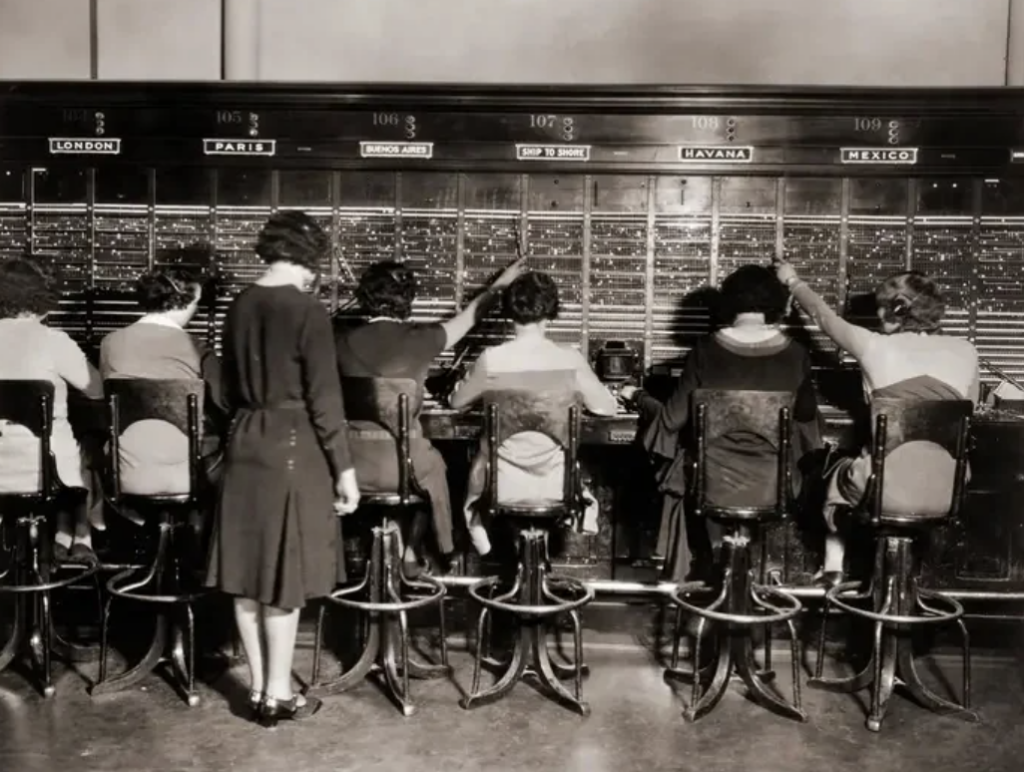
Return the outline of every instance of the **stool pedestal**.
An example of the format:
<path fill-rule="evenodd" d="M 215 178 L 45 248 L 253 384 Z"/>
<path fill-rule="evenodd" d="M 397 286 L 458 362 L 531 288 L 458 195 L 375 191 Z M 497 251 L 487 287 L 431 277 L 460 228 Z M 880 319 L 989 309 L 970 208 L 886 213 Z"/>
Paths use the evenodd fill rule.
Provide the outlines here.
<path fill-rule="evenodd" d="M 746 686 L 754 700 L 778 715 L 804 722 L 808 719 L 801 706 L 800 683 L 800 647 L 793 620 L 802 608 L 798 600 L 777 589 L 754 582 L 751 567 L 751 526 L 732 526 L 732 532 L 723 539 L 723 574 L 717 598 L 706 606 L 697 606 L 686 599 L 689 594 L 708 589 L 701 583 L 683 584 L 672 599 L 677 607 L 699 617 L 696 637 L 692 671 L 684 671 L 678 667 L 680 631 L 677 624 L 671 665 L 664 674 L 667 681 L 687 680 L 692 683 L 691 701 L 684 711 L 684 717 L 691 722 L 699 720 L 713 709 L 724 695 L 734 670 Z M 793 703 L 788 703 L 765 685 L 774 676 L 770 669 L 770 644 L 766 649 L 766 671 L 759 670 L 754 657 L 753 627 L 770 625 L 782 622 L 788 624 L 791 640 Z M 708 622 L 717 623 L 713 635 L 716 658 L 714 667 L 701 668 L 705 632 Z M 713 672 L 706 690 L 703 685 L 709 672 Z"/>
<path fill-rule="evenodd" d="M 370 555 L 365 576 L 356 585 L 336 590 L 325 600 L 340 606 L 364 612 L 366 621 L 364 643 L 360 657 L 352 668 L 326 684 L 319 682 L 326 603 L 321 605 L 317 625 L 310 691 L 320 695 L 341 693 L 361 684 L 367 676 L 378 673 L 382 675 L 382 687 L 406 718 L 416 713 L 416 706 L 411 702 L 409 678 L 425 679 L 444 678 L 450 675 L 447 652 L 444 605 L 445 587 L 432 577 L 424 576 L 415 581 L 407 579 L 402 570 L 399 528 L 394 523 L 373 527 Z M 419 663 L 410 656 L 409 611 L 436 604 L 439 608 L 441 665 Z M 402 600 L 406 590 L 430 593 L 424 596 Z M 365 595 L 365 600 L 354 599 L 358 595 Z"/>
<path fill-rule="evenodd" d="M 815 677 L 808 682 L 813 687 L 845 693 L 871 688 L 871 703 L 866 725 L 869 730 L 879 732 L 895 687 L 900 685 L 920 705 L 934 712 L 974 722 L 980 720 L 979 715 L 970 709 L 970 650 L 969 635 L 962 619 L 964 609 L 959 602 L 940 593 L 919 588 L 914 566 L 913 539 L 910 535 L 884 534 L 879 538 L 875 572 L 871 585 L 864 592 L 856 592 L 859 582 L 844 582 L 826 593 L 823 624 L 819 639 Z M 915 627 L 955 623 L 961 632 L 963 660 L 963 705 L 938 696 L 923 684 L 915 665 L 911 635 Z M 824 660 L 825 622 L 832 604 L 851 615 L 872 621 L 874 630 L 871 662 L 859 673 L 849 678 L 830 679 L 822 677 Z M 857 601 L 871 602 L 871 610 L 852 605 Z"/>
<path fill-rule="evenodd" d="M 89 647 L 79 647 L 62 640 L 53 628 L 50 593 L 96 575 L 99 566 L 75 567 L 73 576 L 53 581 L 50 548 L 50 530 L 44 514 L 25 514 L 15 517 L 15 546 L 6 570 L 0 574 L 0 594 L 14 595 L 14 610 L 10 637 L 0 651 L 0 671 L 6 669 L 21 652 L 28 654 L 36 671 L 41 693 L 47 698 L 54 695 L 55 688 L 52 682 L 51 661 L 53 652 L 70 661 L 88 661 L 90 652 Z"/>
<path fill-rule="evenodd" d="M 89 689 L 93 697 L 130 689 L 162 664 L 168 664 L 172 682 L 190 707 L 198 705 L 200 699 L 195 687 L 195 628 L 192 604 L 209 593 L 204 590 L 189 592 L 183 588 L 183 559 L 178 541 L 179 530 L 189 527 L 185 522 L 176 522 L 168 512 L 160 514 L 157 546 L 151 564 L 144 568 L 131 568 L 117 574 L 106 584 L 110 596 L 105 604 L 102 623 L 99 680 Z M 156 605 L 156 619 L 153 633 L 145 653 L 139 662 L 124 673 L 108 678 L 109 630 L 112 603 L 117 598 Z"/>
<path fill-rule="evenodd" d="M 586 671 L 583 660 L 580 609 L 594 598 L 593 591 L 577 580 L 548 575 L 547 530 L 528 528 L 519 534 L 520 555 L 515 580 L 511 588 L 494 596 L 500 577 L 488 577 L 474 584 L 468 592 L 483 607 L 478 622 L 477 647 L 471 691 L 459 702 L 463 708 L 468 709 L 494 702 L 508 694 L 519 681 L 528 676 L 535 678 L 550 690 L 558 701 L 584 716 L 590 715 L 590 707 L 582 698 L 582 679 Z M 517 627 L 511 659 L 505 664 L 484 656 L 484 647 L 488 637 L 491 611 L 504 611 L 516 619 Z M 567 612 L 572 622 L 574 637 L 574 662 L 569 665 L 552 662 L 547 645 L 548 629 L 554 617 Z M 480 692 L 481 670 L 483 666 L 503 673 L 493 686 Z M 574 678 L 574 691 L 570 692 L 562 685 L 561 679 Z M 483 596 L 483 591 L 490 589 L 492 597 Z M 562 593 L 571 593 L 576 598 L 567 598 Z"/>

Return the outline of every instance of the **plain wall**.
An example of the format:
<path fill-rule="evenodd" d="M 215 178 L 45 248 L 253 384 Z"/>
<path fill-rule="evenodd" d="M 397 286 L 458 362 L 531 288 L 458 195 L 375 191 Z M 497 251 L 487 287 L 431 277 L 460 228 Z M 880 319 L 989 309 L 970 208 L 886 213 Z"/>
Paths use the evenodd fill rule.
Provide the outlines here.
<path fill-rule="evenodd" d="M 1023 27 L 1009 12 L 1022 0 L 228 0 L 226 38 L 236 55 L 223 57 L 230 77 L 258 80 L 589 83 L 711 83 L 930 86 L 992 86 L 1005 84 L 1008 32 Z M 222 58 L 221 0 L 96 0 L 96 69 L 101 79 L 186 80 L 220 79 Z M 0 0 L 0 79 L 89 78 L 91 67 L 89 0 Z"/>

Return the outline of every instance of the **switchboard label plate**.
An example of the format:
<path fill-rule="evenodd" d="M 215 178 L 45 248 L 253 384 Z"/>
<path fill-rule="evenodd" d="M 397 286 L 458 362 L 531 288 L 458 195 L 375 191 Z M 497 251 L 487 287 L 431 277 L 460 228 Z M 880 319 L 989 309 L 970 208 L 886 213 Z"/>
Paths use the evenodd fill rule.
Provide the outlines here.
<path fill-rule="evenodd" d="M 360 154 L 362 158 L 407 158 L 427 160 L 432 159 L 434 143 L 430 142 L 381 142 L 361 141 L 360 146 Z"/>
<path fill-rule="evenodd" d="M 708 145 L 685 145 L 679 147 L 679 161 L 685 163 L 752 163 L 754 158 L 754 146 Z"/>
<path fill-rule="evenodd" d="M 550 144 L 516 144 L 516 159 L 522 161 L 560 161 L 589 162 L 591 158 L 591 145 Z"/>
<path fill-rule="evenodd" d="M 121 151 L 121 139 L 117 138 L 49 138 L 49 153 L 55 155 L 59 154 L 72 155 L 118 155 Z"/>
<path fill-rule="evenodd" d="M 203 139 L 204 155 L 253 156 L 274 156 L 276 152 L 276 140 L 268 139 L 251 140 L 233 139 Z"/>
<path fill-rule="evenodd" d="M 868 147 L 860 148 L 845 147 L 841 149 L 841 164 L 898 165 L 915 165 L 918 161 L 918 148 L 872 148 Z"/>

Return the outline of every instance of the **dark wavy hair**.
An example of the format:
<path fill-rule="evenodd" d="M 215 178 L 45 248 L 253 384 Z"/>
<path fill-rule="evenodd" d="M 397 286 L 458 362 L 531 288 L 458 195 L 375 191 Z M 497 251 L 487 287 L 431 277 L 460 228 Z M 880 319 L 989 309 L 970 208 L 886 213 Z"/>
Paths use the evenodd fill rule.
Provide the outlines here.
<path fill-rule="evenodd" d="M 557 318 L 560 308 L 558 288 L 553 279 L 546 273 L 531 271 L 516 278 L 506 289 L 504 295 L 504 308 L 506 316 L 517 324 L 526 325 Z"/>
<path fill-rule="evenodd" d="M 0 263 L 0 318 L 12 318 L 27 314 L 43 316 L 56 309 L 59 302 L 59 293 L 54 290 L 49 276 L 42 266 L 30 258 L 11 258 Z"/>
<path fill-rule="evenodd" d="M 307 214 L 296 210 L 273 213 L 259 233 L 255 247 L 255 251 L 265 263 L 287 262 L 295 264 L 314 272 L 319 272 L 321 262 L 331 251 L 331 239 L 318 223 Z"/>
<path fill-rule="evenodd" d="M 941 322 L 945 312 L 945 301 L 935 281 L 920 271 L 909 271 L 892 275 L 884 280 L 877 290 L 875 296 L 877 306 L 881 311 L 881 317 L 884 322 L 899 325 L 899 332 L 917 332 L 934 333 L 939 331 Z"/>
<path fill-rule="evenodd" d="M 402 262 L 387 260 L 372 264 L 362 274 L 355 292 L 356 298 L 361 308 L 369 315 L 402 319 L 407 319 L 411 315 L 414 301 L 417 291 L 417 282 L 414 271 Z"/>
<path fill-rule="evenodd" d="M 156 313 L 184 309 L 196 299 L 196 290 L 202 288 L 203 283 L 193 272 L 183 269 L 163 269 L 149 272 L 139 277 L 136 282 L 136 298 L 140 307 L 147 313 Z"/>
<path fill-rule="evenodd" d="M 732 324 L 741 313 L 763 313 L 766 324 L 775 324 L 781 321 L 784 316 L 789 294 L 771 269 L 757 265 L 745 265 L 735 270 L 723 280 L 717 302 L 717 308 L 722 324 Z"/>

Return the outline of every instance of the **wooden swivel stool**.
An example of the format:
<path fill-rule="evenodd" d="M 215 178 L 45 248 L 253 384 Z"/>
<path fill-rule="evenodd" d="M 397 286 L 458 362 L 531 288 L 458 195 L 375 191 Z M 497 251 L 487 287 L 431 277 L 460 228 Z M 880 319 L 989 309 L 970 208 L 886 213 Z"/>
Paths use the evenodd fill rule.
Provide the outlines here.
<path fill-rule="evenodd" d="M 112 577 L 107 584 L 108 599 L 103 612 L 99 679 L 89 691 L 94 697 L 131 688 L 162 663 L 168 663 L 172 681 L 190 707 L 200 703 L 195 686 L 195 630 L 193 604 L 209 593 L 201 587 L 197 568 L 201 554 L 190 518 L 202 508 L 202 483 L 200 468 L 200 426 L 204 383 L 200 380 L 109 379 L 105 383 L 109 415 L 110 436 L 108 447 L 108 498 L 113 506 L 131 509 L 144 516 L 147 527 L 157 529 L 156 545 L 148 565 L 126 569 Z M 189 490 L 165 495 L 135 495 L 122 489 L 120 470 L 120 437 L 134 423 L 145 420 L 160 420 L 175 426 L 188 438 Z M 152 637 L 141 661 L 120 675 L 108 677 L 109 629 L 113 601 L 118 598 L 156 607 L 156 621 Z"/>
<path fill-rule="evenodd" d="M 362 378 L 344 377 L 343 387 L 347 420 L 375 424 L 379 429 L 355 431 L 354 436 L 385 442 L 398 455 L 398 485 L 396 491 L 363 493 L 359 507 L 374 519 L 364 575 L 357 583 L 334 590 L 326 602 L 361 612 L 365 621 L 362 653 L 351 669 L 326 684 L 319 681 L 326 604 L 320 605 L 310 688 L 320 694 L 338 694 L 359 685 L 371 673 L 382 673 L 385 691 L 407 718 L 417 711 L 410 697 L 410 678 L 428 679 L 448 677 L 450 673 L 447 653 L 444 602 L 446 588 L 433 577 L 423 576 L 416 580 L 407 579 L 402 567 L 402 541 L 397 519 L 429 506 L 425 497 L 416 492 L 411 460 L 410 401 L 415 399 L 418 411 L 423 399 L 415 381 L 406 379 Z M 440 665 L 418 662 L 410 656 L 409 612 L 433 605 L 438 606 L 440 629 Z"/>
<path fill-rule="evenodd" d="M 795 597 L 765 583 L 765 560 L 762 552 L 759 581 L 753 578 L 752 551 L 764 527 L 788 517 L 792 496 L 791 415 L 795 395 L 789 392 L 696 390 L 692 398 L 695 408 L 696 476 L 693 490 L 694 516 L 704 516 L 719 522 L 724 528 L 719 582 L 712 589 L 715 598 L 709 605 L 697 605 L 689 596 L 709 589 L 701 583 L 683 584 L 672 599 L 677 609 L 672 661 L 665 673 L 666 680 L 692 680 L 691 699 L 683 714 L 688 721 L 696 721 L 709 713 L 724 695 L 734 668 L 754 700 L 783 717 L 806 721 L 800 698 L 800 645 L 793 621 L 803 607 Z M 776 457 L 775 491 L 754 490 L 749 501 L 738 501 L 723 489 L 723 482 L 707 479 L 707 443 L 730 437 L 758 438 L 774 446 Z M 793 703 L 789 703 L 765 685 L 773 675 L 770 669 L 770 625 L 784 623 L 789 627 L 792 651 Z M 678 667 L 682 611 L 698 616 L 692 671 L 683 671 Z M 707 622 L 715 623 L 714 642 L 717 652 L 710 684 L 704 688 L 706 671 L 701 665 Z M 766 670 L 760 671 L 755 661 L 752 627 L 766 627 Z"/>
<path fill-rule="evenodd" d="M 825 622 L 821 628 L 815 677 L 808 684 L 819 688 L 848 693 L 871 687 L 871 702 L 866 724 L 869 730 L 879 732 L 895 686 L 902 686 L 916 702 L 935 712 L 977 722 L 980 718 L 970 707 L 970 646 L 962 604 L 942 593 L 921 588 L 914 552 L 915 543 L 926 531 L 956 522 L 966 491 L 969 434 L 973 405 L 968 401 L 905 402 L 893 399 L 873 400 L 872 472 L 858 513 L 875 532 L 876 556 L 872 579 L 865 590 L 859 582 L 845 582 L 827 592 L 825 602 L 825 621 L 831 606 L 874 624 L 871 662 L 858 674 L 848 678 L 823 678 Z M 928 442 L 945 450 L 953 460 L 951 498 L 948 505 L 908 507 L 890 498 L 886 486 L 887 462 L 898 452 L 914 453 L 908 443 Z M 923 627 L 955 623 L 962 636 L 962 705 L 933 693 L 922 681 L 914 663 L 912 632 Z M 950 472 L 936 469 L 935 478 L 937 485 Z M 916 465 L 912 454 L 901 459 L 899 463 Z"/>
<path fill-rule="evenodd" d="M 60 488 L 56 475 L 51 447 L 54 389 L 52 382 L 38 380 L 0 380 L 0 421 L 24 427 L 39 441 L 39 483 L 33 490 L 0 493 L 0 555 L 4 556 L 0 566 L 0 595 L 12 595 L 14 606 L 11 634 L 0 652 L 0 671 L 5 669 L 26 648 L 38 674 L 42 695 L 50 698 L 55 692 L 51 670 L 51 650 L 62 643 L 53 629 L 50 593 L 96 575 L 99 566 L 67 566 L 68 576 L 56 579 L 52 549 L 53 535 L 49 520 Z"/>

